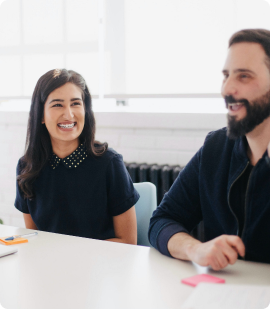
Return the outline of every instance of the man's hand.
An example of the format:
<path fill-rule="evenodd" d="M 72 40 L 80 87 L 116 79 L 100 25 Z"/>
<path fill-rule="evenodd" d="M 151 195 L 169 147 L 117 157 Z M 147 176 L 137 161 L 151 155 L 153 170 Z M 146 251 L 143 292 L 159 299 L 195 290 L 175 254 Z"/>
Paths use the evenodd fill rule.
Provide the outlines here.
<path fill-rule="evenodd" d="M 215 270 L 219 270 L 226 267 L 229 264 L 234 264 L 238 258 L 238 254 L 244 258 L 245 252 L 245 247 L 240 237 L 236 236 L 228 235 L 222 235 L 212 240 L 204 243 L 199 243 L 195 244 L 188 249 L 187 255 L 189 259 L 202 266 L 211 266 Z"/>
<path fill-rule="evenodd" d="M 245 252 L 245 247 L 242 241 L 238 236 L 228 235 L 222 235 L 210 241 L 203 243 L 195 239 L 187 233 L 181 232 L 176 234 L 171 237 L 168 243 L 168 249 L 171 255 L 176 258 L 184 260 L 190 260 L 202 266 L 211 266 L 215 270 L 219 270 L 225 267 L 229 264 L 234 264 L 238 258 L 238 254 L 244 258 Z"/>

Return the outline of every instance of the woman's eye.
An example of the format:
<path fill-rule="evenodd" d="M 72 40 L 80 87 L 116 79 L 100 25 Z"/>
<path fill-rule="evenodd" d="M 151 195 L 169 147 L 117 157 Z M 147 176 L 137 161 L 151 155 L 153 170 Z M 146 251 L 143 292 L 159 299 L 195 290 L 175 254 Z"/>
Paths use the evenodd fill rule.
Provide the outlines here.
<path fill-rule="evenodd" d="M 79 102 L 75 102 L 71 105 L 81 105 L 81 103 Z"/>
<path fill-rule="evenodd" d="M 61 107 L 63 105 L 59 104 L 54 104 L 53 107 Z"/>

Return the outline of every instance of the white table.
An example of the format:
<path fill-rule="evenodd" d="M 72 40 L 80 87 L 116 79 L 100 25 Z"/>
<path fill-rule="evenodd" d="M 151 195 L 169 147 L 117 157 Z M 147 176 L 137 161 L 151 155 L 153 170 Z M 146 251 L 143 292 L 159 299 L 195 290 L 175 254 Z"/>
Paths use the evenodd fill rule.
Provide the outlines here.
<path fill-rule="evenodd" d="M 227 283 L 242 284 L 270 285 L 270 265 L 264 264 L 240 261 L 224 270 L 217 272 L 211 271 L 188 262 L 175 260 L 162 255 L 154 249 L 145 247 L 122 244 L 43 232 L 39 232 L 38 236 L 30 237 L 28 243 L 17 245 L 18 253 L 0 258 L 0 302 L 5 309 L 84 309 L 88 308 L 113 309 L 135 309 L 154 308 L 169 309 L 180 308 L 182 304 L 195 288 L 180 283 L 181 279 L 199 273 L 208 272 L 225 279 Z M 0 225 L 0 237 L 32 232 L 26 229 Z"/>

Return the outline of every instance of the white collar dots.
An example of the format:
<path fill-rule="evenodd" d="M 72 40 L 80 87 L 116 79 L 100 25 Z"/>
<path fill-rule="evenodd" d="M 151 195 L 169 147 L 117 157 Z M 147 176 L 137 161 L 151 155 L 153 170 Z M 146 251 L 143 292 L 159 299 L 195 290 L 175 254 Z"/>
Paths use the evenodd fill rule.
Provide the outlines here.
<path fill-rule="evenodd" d="M 57 156 L 57 155 L 53 153 L 50 158 L 49 161 L 51 168 L 54 169 L 61 163 L 67 168 L 69 169 L 76 168 L 86 159 L 87 155 L 86 146 L 85 148 L 84 144 L 81 144 L 73 153 L 66 157 L 62 159 Z"/>

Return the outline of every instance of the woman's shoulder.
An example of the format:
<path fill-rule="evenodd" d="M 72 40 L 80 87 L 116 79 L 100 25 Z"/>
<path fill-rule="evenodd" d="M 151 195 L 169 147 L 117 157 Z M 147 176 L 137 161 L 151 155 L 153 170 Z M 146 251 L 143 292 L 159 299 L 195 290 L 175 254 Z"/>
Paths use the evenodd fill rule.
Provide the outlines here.
<path fill-rule="evenodd" d="M 100 156 L 88 156 L 89 160 L 89 164 L 93 165 L 93 164 L 97 167 L 107 170 L 108 167 L 111 166 L 116 166 L 120 165 L 120 166 L 124 165 L 123 158 L 124 157 L 112 148 L 108 148 L 105 153 L 104 153 Z"/>
<path fill-rule="evenodd" d="M 118 158 L 122 159 L 123 158 L 121 154 L 120 154 L 112 148 L 108 148 L 106 151 L 101 157 L 102 158 L 106 161 L 110 161 L 114 159 L 114 158 Z"/>
<path fill-rule="evenodd" d="M 20 173 L 26 165 L 25 158 L 23 155 L 21 158 L 19 158 L 17 165 L 17 174 L 21 174 Z"/>

